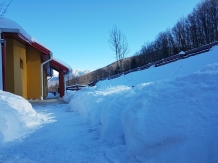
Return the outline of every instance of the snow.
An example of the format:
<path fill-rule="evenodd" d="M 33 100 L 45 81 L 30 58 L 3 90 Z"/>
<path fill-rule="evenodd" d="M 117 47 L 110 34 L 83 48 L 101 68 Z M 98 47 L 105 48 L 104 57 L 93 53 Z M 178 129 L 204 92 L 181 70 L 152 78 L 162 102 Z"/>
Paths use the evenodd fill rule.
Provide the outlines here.
<path fill-rule="evenodd" d="M 58 57 L 53 56 L 53 60 L 57 62 L 62 65 L 68 69 L 68 73 L 64 76 L 67 77 L 65 76 L 70 76 L 72 73 L 72 69 L 69 65 L 57 58 Z"/>
<path fill-rule="evenodd" d="M 85 89 L 71 95 L 70 101 L 71 111 L 78 112 L 91 127 L 99 130 L 100 134 L 99 141 L 104 144 L 108 145 L 108 149 L 106 150 L 106 154 L 110 161 L 115 162 L 160 162 L 164 163 L 171 162 L 183 163 L 186 162 L 193 163 L 198 162 L 200 163 L 211 162 L 215 163 L 218 159 L 217 153 L 218 141 L 217 137 L 218 129 L 218 109 L 217 111 L 218 97 L 217 95 L 218 89 L 217 83 L 218 79 L 218 64 L 212 64 L 205 67 L 201 70 L 186 76 L 178 77 L 168 80 L 140 84 L 134 87 L 120 86 L 110 87 L 102 89 L 97 87 Z"/>
<path fill-rule="evenodd" d="M 178 54 L 183 55 L 186 53 L 183 51 L 182 51 Z"/>
<path fill-rule="evenodd" d="M 23 141 L 14 143 L 9 145 L 7 144 L 4 148 L 0 149 L 0 162 L 3 163 L 53 163 L 53 162 L 57 163 L 80 162 L 107 163 L 109 162 L 104 155 L 104 151 L 103 148 L 98 141 L 98 133 L 93 129 L 88 127 L 86 123 L 82 121 L 80 117 L 77 113 L 73 112 L 66 112 L 67 104 L 56 103 L 54 104 L 48 103 L 45 105 L 38 105 L 36 101 L 33 107 L 36 111 L 43 112 L 47 114 L 52 112 L 52 115 L 56 121 L 54 123 L 50 123 L 39 129 L 30 136 Z"/>
<path fill-rule="evenodd" d="M 51 117 L 47 115 L 42 113 L 38 113 L 34 110 L 29 102 L 28 102 L 23 98 L 7 92 L 4 92 L 0 90 L 0 107 L 1 105 L 0 114 L 0 145 L 4 143 L 4 142 L 8 142 L 23 138 L 37 129 L 46 123 L 52 122 Z"/>
<path fill-rule="evenodd" d="M 32 37 L 17 23 L 7 18 L 1 17 L 0 20 L 0 27 L 3 33 L 4 32 L 16 32 L 13 30 L 17 30 L 18 33 L 22 34 L 22 36 L 23 36 L 30 42 Z"/>
<path fill-rule="evenodd" d="M 91 72 L 91 70 L 83 70 L 77 69 L 73 69 L 72 74 L 74 77 L 82 76 L 83 75 Z"/>
<path fill-rule="evenodd" d="M 32 43 L 36 43 L 42 46 L 51 52 L 51 49 L 49 47 L 45 46 L 46 45 L 42 43 L 33 37 L 31 37 L 31 41 Z"/>
<path fill-rule="evenodd" d="M 27 39 L 28 40 L 24 40 L 30 42 L 28 43 L 33 43 L 33 42 L 37 43 L 41 45 L 47 49 L 50 50 L 50 49 L 41 43 L 33 37 L 26 32 L 19 24 L 7 18 L 1 17 L 0 20 L 0 28 L 2 31 L 3 32 L 12 32 L 20 34 L 26 38 L 24 39 Z"/>
<path fill-rule="evenodd" d="M 70 104 L 56 103 L 33 104 L 32 106 L 22 98 L 5 92 L 1 92 L 0 107 L 9 109 L 1 109 L 0 124 L 1 133 L 0 138 L 2 147 L 0 149 L 0 162 L 86 162 L 141 163 L 197 163 L 217 163 L 218 157 L 218 95 L 217 97 L 218 88 L 217 84 L 218 78 L 218 48 L 214 47 L 209 52 L 181 60 L 159 67 L 152 67 L 146 70 L 135 72 L 116 79 L 101 81 L 94 87 L 87 87 L 83 88 L 79 91 L 67 91 L 68 95 L 64 96 L 64 100 Z M 16 122 L 16 125 L 10 125 L 15 128 L 7 132 L 7 121 Z M 24 134 L 22 135 L 7 141 L 5 133 L 9 135 Z M 6 119 L 7 116 L 13 116 L 13 118 Z M 21 141 L 13 141 L 21 138 Z M 4 99 L 8 99 L 6 103 Z"/>

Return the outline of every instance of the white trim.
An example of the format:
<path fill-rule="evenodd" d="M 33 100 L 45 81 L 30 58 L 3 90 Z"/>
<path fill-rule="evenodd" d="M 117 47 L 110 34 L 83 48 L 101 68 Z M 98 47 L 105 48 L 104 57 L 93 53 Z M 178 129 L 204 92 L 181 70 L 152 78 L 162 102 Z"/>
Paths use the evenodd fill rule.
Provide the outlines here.
<path fill-rule="evenodd" d="M 44 80 L 43 75 L 43 68 L 44 64 L 45 64 L 51 61 L 52 59 L 53 61 L 53 55 L 50 51 L 50 59 L 46 61 L 41 64 L 41 100 L 43 100 L 43 91 L 44 93 L 43 84 L 43 78 Z"/>
<path fill-rule="evenodd" d="M 15 33 L 19 33 L 19 29 L 13 29 L 5 28 L 1 28 L 1 32 Z"/>

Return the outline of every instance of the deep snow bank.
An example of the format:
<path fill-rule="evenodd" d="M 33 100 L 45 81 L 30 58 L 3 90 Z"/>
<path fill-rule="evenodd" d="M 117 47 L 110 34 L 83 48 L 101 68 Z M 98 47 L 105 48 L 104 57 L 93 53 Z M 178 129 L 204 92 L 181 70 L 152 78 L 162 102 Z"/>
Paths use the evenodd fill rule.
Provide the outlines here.
<path fill-rule="evenodd" d="M 7 142 L 22 138 L 28 134 L 32 132 L 41 125 L 50 121 L 51 120 L 48 115 L 40 113 L 38 113 L 34 110 L 29 102 L 23 98 L 14 94 L 6 92 L 0 90 L 0 146 L 3 142 Z"/>
<path fill-rule="evenodd" d="M 134 88 L 125 86 L 107 87 L 105 89 L 95 88 L 85 89 L 69 96 L 71 109 L 73 111 L 78 111 L 89 124 L 94 128 L 99 129 L 100 133 L 100 141 L 110 147 L 106 152 L 107 157 L 114 162 L 157 162 L 166 163 L 173 162 L 182 163 L 186 162 L 193 163 L 203 163 L 207 162 L 216 163 L 218 159 L 218 105 L 218 87 L 217 83 L 218 79 L 218 64 L 210 64 L 200 71 L 193 73 L 189 75 L 168 80 L 150 83 L 146 83 L 135 86 Z"/>

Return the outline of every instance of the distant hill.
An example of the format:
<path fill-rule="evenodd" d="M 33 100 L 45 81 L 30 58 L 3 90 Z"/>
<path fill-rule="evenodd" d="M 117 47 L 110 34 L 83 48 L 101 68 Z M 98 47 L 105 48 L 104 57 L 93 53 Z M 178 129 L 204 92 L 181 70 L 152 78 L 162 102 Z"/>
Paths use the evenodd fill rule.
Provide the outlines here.
<path fill-rule="evenodd" d="M 85 70 L 73 69 L 72 74 L 70 77 L 71 80 L 73 77 L 79 77 L 80 76 L 88 73 L 92 71 L 90 70 Z M 51 85 L 55 86 L 54 85 L 58 84 L 58 72 L 54 71 L 54 77 L 52 77 L 52 78 L 48 80 L 48 87 L 52 86 Z"/>
<path fill-rule="evenodd" d="M 74 69 L 72 73 L 73 76 L 76 77 L 86 74 L 92 71 L 88 70 L 80 70 Z"/>

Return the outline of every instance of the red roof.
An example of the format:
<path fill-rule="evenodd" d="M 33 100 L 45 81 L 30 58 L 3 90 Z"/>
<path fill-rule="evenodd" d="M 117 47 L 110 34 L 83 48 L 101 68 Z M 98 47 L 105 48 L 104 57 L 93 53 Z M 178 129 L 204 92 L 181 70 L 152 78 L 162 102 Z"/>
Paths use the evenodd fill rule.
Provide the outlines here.
<path fill-rule="evenodd" d="M 50 54 L 52 52 L 38 43 L 36 42 L 31 42 L 31 45 L 40 51 L 46 54 Z"/>
<path fill-rule="evenodd" d="M 57 70 L 62 69 L 64 74 L 68 73 L 69 72 L 69 68 L 62 64 L 53 59 L 53 60 L 50 61 L 50 65 L 54 70 L 59 71 Z"/>

